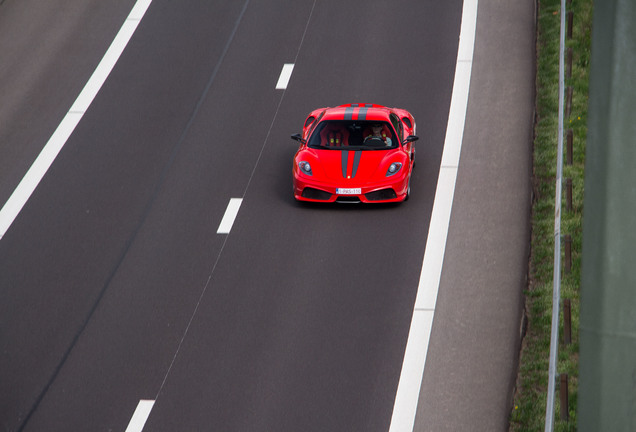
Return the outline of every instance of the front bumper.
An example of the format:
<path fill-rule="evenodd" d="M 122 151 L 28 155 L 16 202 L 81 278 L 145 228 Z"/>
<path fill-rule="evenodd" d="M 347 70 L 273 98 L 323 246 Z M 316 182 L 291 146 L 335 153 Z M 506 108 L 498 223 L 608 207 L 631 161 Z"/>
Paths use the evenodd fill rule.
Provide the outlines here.
<path fill-rule="evenodd" d="M 293 183 L 294 198 L 299 201 L 316 202 L 384 203 L 397 202 L 401 202 L 406 199 L 408 192 L 409 175 L 403 175 L 395 178 L 389 178 L 385 181 L 371 184 L 361 184 L 348 180 L 336 185 L 331 183 L 314 181 L 306 176 L 294 176 Z M 361 193 L 338 193 L 338 189 L 355 189 L 359 189 Z"/>

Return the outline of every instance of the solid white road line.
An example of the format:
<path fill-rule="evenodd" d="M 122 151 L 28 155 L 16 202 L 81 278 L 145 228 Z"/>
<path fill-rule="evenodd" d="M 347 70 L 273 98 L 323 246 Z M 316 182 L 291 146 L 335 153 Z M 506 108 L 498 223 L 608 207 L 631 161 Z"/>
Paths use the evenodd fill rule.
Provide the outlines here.
<path fill-rule="evenodd" d="M 464 0 L 463 7 L 457 62 L 446 134 L 438 182 L 415 304 L 389 431 L 394 432 L 412 431 L 414 427 L 421 384 L 423 376 L 442 270 L 443 262 L 463 136 L 472 67 L 477 14 L 478 0 Z"/>
<path fill-rule="evenodd" d="M 0 239 L 3 237 L 46 173 L 90 105 L 110 73 L 129 41 L 152 1 L 153 0 L 138 0 L 107 51 L 80 94 L 68 112 L 8 200 L 0 211 Z"/>
<path fill-rule="evenodd" d="M 229 234 L 233 225 L 235 219 L 237 215 L 242 202 L 242 198 L 231 198 L 221 222 L 217 230 L 217 234 Z"/>
<path fill-rule="evenodd" d="M 294 66 L 294 64 L 288 63 L 284 64 L 280 74 L 279 79 L 276 85 L 276 89 L 286 89 L 290 79 Z"/>
<path fill-rule="evenodd" d="M 136 409 L 125 432 L 141 432 L 143 429 L 152 409 L 155 402 L 154 400 L 144 400 L 140 400 Z"/>

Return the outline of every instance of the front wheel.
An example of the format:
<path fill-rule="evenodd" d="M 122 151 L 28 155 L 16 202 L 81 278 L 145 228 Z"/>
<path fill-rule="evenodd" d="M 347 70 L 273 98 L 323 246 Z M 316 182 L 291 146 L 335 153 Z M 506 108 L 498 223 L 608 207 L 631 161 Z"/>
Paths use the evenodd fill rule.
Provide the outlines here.
<path fill-rule="evenodd" d="M 408 201 L 410 197 L 411 189 L 411 179 L 409 176 L 409 183 L 408 181 L 407 192 L 404 201 Z"/>

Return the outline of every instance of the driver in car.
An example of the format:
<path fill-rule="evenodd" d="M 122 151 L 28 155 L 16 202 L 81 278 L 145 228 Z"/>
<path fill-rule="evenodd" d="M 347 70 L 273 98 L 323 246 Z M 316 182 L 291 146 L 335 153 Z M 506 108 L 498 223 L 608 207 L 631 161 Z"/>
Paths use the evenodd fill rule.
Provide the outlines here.
<path fill-rule="evenodd" d="M 385 142 L 386 146 L 391 146 L 392 144 L 391 138 L 387 136 L 386 131 L 381 123 L 376 123 L 371 126 L 371 133 L 364 137 L 364 141 L 372 139 L 379 139 Z"/>

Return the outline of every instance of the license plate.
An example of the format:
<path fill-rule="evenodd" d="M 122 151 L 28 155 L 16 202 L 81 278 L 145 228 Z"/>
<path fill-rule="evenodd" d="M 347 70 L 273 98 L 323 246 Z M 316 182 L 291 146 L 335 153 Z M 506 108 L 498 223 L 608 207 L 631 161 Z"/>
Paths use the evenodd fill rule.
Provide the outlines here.
<path fill-rule="evenodd" d="M 336 194 L 341 195 L 360 195 L 361 193 L 361 188 L 337 188 L 336 190 Z"/>

